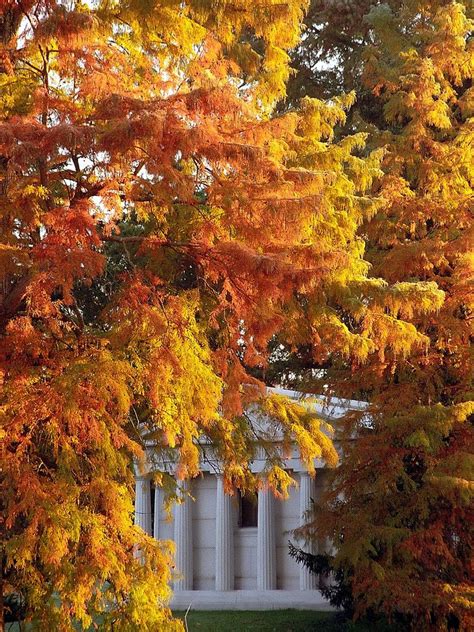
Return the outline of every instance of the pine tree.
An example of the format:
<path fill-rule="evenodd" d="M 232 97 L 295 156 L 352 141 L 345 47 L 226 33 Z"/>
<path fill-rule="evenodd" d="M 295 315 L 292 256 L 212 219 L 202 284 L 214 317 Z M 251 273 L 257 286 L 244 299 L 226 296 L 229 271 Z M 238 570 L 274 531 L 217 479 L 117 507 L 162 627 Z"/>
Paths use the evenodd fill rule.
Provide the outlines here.
<path fill-rule="evenodd" d="M 172 551 L 169 543 L 155 541 L 132 524 L 133 463 L 143 463 L 146 443 L 158 454 L 173 453 L 179 479 L 199 475 L 200 439 L 208 440 L 223 467 L 226 488 L 256 486 L 248 465 L 259 446 L 268 450 L 266 477 L 275 493 L 284 496 L 292 480 L 282 467 L 282 457 L 295 442 L 310 471 L 315 456 L 334 466 L 338 457 L 322 420 L 277 396 L 265 398 L 263 384 L 251 374 L 267 366 L 269 340 L 284 329 L 291 344 L 312 340 L 322 358 L 332 354 L 359 362 L 388 346 L 405 355 L 425 341 L 412 325 L 382 316 L 391 294 L 382 280 L 369 279 L 358 227 L 374 214 L 381 201 L 366 194 L 380 173 L 381 151 L 362 158 L 363 134 L 334 141 L 333 127 L 344 122 L 351 95 L 327 102 L 306 98 L 299 109 L 273 115 L 274 104 L 283 97 L 289 72 L 287 50 L 297 44 L 304 2 L 239 1 L 63 2 L 56 0 L 2 0 L 0 81 L 1 315 L 1 474 L 2 594 L 18 593 L 36 630 L 67 630 L 96 623 L 104 630 L 181 630 L 167 608 Z M 402 306 L 416 294 L 425 296 L 421 312 L 439 306 L 442 298 L 434 284 L 402 285 L 393 291 Z M 282 441 L 275 443 L 254 428 L 243 412 L 250 403 L 259 404 Z M 377 324 L 362 315 L 373 311 L 380 313 Z M 156 472 L 156 483 L 165 485 L 162 473 Z"/>
<path fill-rule="evenodd" d="M 411 2 L 395 13 L 386 4 L 371 11 L 368 18 L 374 33 L 374 46 L 366 51 L 365 81 L 383 105 L 385 125 L 370 141 L 385 148 L 381 187 L 385 205 L 360 230 L 366 240 L 373 274 L 401 287 L 412 281 L 435 282 L 445 295 L 443 306 L 427 315 L 418 311 L 420 297 L 401 306 L 395 293 L 388 314 L 410 321 L 425 338 L 426 348 L 410 351 L 402 360 L 390 354 L 369 357 L 366 366 L 351 374 L 332 366 L 335 391 L 347 394 L 364 393 L 370 403 L 370 420 L 360 416 L 347 419 L 340 437 L 346 455 L 319 515 L 307 529 L 317 538 L 329 537 L 335 543 L 333 564 L 351 586 L 357 615 L 373 611 L 399 617 L 415 630 L 473 629 L 472 539 L 473 433 L 474 410 L 472 344 L 473 284 L 473 101 L 474 51 L 472 37 L 473 24 L 461 3 Z"/>

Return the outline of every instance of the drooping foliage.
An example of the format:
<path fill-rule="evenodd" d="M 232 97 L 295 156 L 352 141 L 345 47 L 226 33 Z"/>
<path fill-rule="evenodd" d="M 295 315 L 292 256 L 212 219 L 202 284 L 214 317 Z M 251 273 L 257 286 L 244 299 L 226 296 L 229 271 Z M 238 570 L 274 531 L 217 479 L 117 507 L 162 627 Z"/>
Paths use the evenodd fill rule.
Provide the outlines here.
<path fill-rule="evenodd" d="M 297 110 L 273 116 L 272 107 L 283 95 L 288 73 L 287 50 L 297 43 L 304 2 L 239 1 L 62 2 L 58 0 L 2 0 L 0 18 L 0 196 L 2 297 L 0 307 L 1 427 L 1 594 L 19 594 L 36 630 L 69 630 L 94 623 L 104 630 L 181 630 L 166 608 L 171 564 L 171 545 L 154 541 L 132 524 L 133 463 L 143 462 L 145 442 L 158 455 L 172 450 L 179 479 L 198 475 L 201 441 L 211 445 L 223 468 L 227 488 L 254 486 L 247 466 L 258 448 L 268 446 L 268 429 L 261 437 L 243 413 L 247 405 L 257 402 L 274 421 L 272 436 L 281 439 L 281 450 L 269 451 L 267 477 L 275 492 L 284 496 L 291 479 L 281 467 L 281 458 L 295 441 L 310 470 L 315 456 L 334 466 L 337 456 L 322 421 L 277 396 L 263 399 L 262 383 L 252 376 L 268 362 L 268 342 L 283 329 L 292 345 L 310 336 L 322 358 L 332 353 L 359 363 L 384 349 L 406 354 L 426 341 L 413 327 L 385 314 L 387 299 L 404 306 L 414 288 L 402 284 L 392 291 L 381 280 L 368 280 L 363 243 L 356 229 L 376 213 L 379 201 L 366 195 L 379 172 L 380 151 L 362 158 L 363 134 L 334 142 L 332 128 L 343 121 L 352 96 L 322 102 L 306 98 Z M 428 283 L 417 288 L 426 298 L 419 311 L 428 311 L 442 302 L 440 291 Z"/>
<path fill-rule="evenodd" d="M 411 2 L 395 13 L 386 4 L 373 9 L 365 19 L 371 26 L 374 44 L 364 52 L 364 82 L 379 102 L 385 119 L 382 130 L 374 132 L 370 142 L 385 148 L 381 194 L 386 203 L 360 229 L 368 245 L 373 274 L 399 286 L 413 281 L 434 282 L 446 294 L 443 306 L 429 314 L 418 312 L 420 296 L 402 306 L 394 294 L 393 313 L 414 325 L 429 343 L 424 350 L 414 348 L 403 358 L 371 355 L 365 367 L 352 374 L 332 364 L 323 377 L 338 392 L 353 396 L 361 393 L 370 401 L 370 417 L 357 415 L 347 419 L 340 436 L 346 455 L 331 490 L 309 529 L 316 538 L 329 537 L 335 545 L 334 567 L 345 572 L 345 581 L 351 584 L 357 614 L 375 611 L 398 617 L 415 630 L 473 629 L 474 601 L 472 573 L 473 515 L 472 511 L 474 391 L 473 386 L 473 182 L 473 81 L 474 69 L 473 25 L 462 3 Z"/>

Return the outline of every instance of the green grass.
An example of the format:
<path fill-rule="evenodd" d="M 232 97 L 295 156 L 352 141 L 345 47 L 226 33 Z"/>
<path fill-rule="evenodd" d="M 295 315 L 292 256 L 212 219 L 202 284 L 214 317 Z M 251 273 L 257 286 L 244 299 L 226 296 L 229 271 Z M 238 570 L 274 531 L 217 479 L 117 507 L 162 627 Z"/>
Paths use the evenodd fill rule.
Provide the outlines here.
<path fill-rule="evenodd" d="M 391 627 L 387 624 L 361 623 L 354 624 L 343 620 L 340 614 L 312 611 L 290 610 L 273 610 L 271 611 L 190 611 L 187 616 L 188 632 L 195 632 L 396 632 L 395 628 Z M 184 612 L 174 612 L 176 616 L 184 619 Z"/>
<path fill-rule="evenodd" d="M 341 614 L 316 611 L 284 610 L 274 610 L 270 611 L 190 611 L 187 616 L 188 632 L 400 632 L 400 628 L 392 627 L 385 623 L 380 624 L 359 622 L 355 624 L 349 621 L 344 621 Z M 6 632 L 19 632 L 20 628 L 17 624 L 6 624 Z M 184 619 L 184 612 L 174 612 L 175 616 Z M 24 630 L 31 630 L 30 626 L 24 626 Z"/>

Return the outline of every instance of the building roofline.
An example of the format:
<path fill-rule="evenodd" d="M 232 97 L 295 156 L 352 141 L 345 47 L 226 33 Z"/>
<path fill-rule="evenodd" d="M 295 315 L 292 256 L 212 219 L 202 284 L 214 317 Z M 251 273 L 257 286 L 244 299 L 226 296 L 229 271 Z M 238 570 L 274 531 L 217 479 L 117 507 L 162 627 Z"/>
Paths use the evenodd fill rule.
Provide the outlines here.
<path fill-rule="evenodd" d="M 267 391 L 290 398 L 291 399 L 303 402 L 306 400 L 315 400 L 309 403 L 310 406 L 314 406 L 316 410 L 332 418 L 341 416 L 349 410 L 359 411 L 363 411 L 367 410 L 369 406 L 368 402 L 321 395 L 316 394 L 304 393 L 299 391 L 277 387 L 267 387 Z M 341 409 L 336 412 L 335 409 Z"/>

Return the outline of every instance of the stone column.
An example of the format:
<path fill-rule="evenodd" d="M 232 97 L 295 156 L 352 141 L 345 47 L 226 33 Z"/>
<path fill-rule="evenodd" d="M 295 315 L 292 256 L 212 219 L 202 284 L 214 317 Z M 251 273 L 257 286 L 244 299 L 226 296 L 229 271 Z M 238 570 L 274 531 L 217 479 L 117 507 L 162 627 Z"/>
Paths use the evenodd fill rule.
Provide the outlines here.
<path fill-rule="evenodd" d="M 267 489 L 261 489 L 258 493 L 258 519 L 257 542 L 257 590 L 272 590 L 276 589 L 276 545 L 274 515 L 274 506 L 272 493 Z"/>
<path fill-rule="evenodd" d="M 161 507 L 162 499 L 161 488 L 155 485 L 154 490 L 154 509 L 153 532 L 153 537 L 158 540 L 160 536 L 160 519 Z"/>
<path fill-rule="evenodd" d="M 183 502 L 174 506 L 174 539 L 176 547 L 175 559 L 177 572 L 182 576 L 174 582 L 174 591 L 193 590 L 193 552 L 192 529 L 192 507 L 190 498 L 185 496 Z M 182 486 L 185 493 L 190 489 L 187 483 Z"/>
<path fill-rule="evenodd" d="M 311 509 L 311 501 L 314 496 L 313 486 L 313 480 L 307 472 L 301 472 L 300 477 L 300 517 L 303 524 L 305 520 L 305 513 Z M 317 577 L 313 574 L 304 566 L 300 564 L 299 575 L 300 573 L 300 590 L 312 590 L 317 588 Z M 312 542 L 306 542 L 304 547 L 301 548 L 309 553 L 314 553 L 314 547 Z"/>
<path fill-rule="evenodd" d="M 136 476 L 135 483 L 135 524 L 141 527 L 146 533 L 151 534 L 151 494 L 150 481 L 148 478 L 140 476 Z"/>
<path fill-rule="evenodd" d="M 217 476 L 216 511 L 216 564 L 215 587 L 216 591 L 230 591 L 234 589 L 234 541 L 233 532 L 234 528 L 233 521 L 232 501 L 230 496 L 224 492 L 224 484 L 222 476 Z"/>

